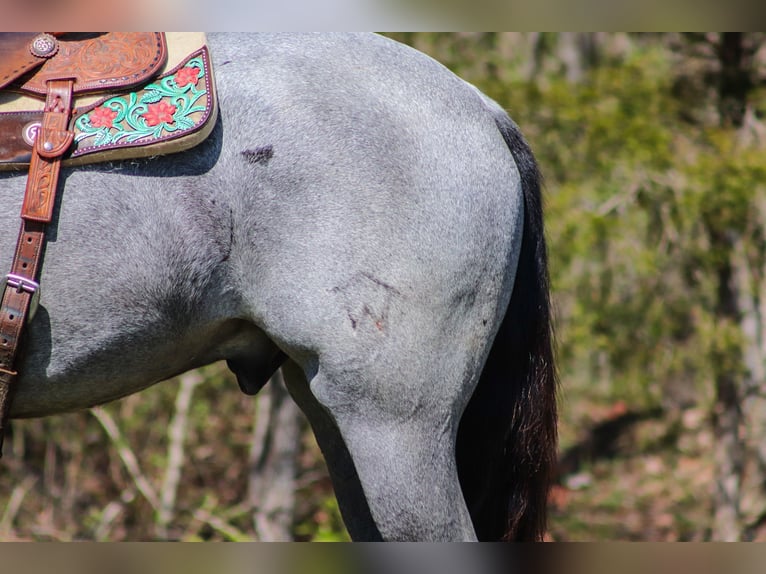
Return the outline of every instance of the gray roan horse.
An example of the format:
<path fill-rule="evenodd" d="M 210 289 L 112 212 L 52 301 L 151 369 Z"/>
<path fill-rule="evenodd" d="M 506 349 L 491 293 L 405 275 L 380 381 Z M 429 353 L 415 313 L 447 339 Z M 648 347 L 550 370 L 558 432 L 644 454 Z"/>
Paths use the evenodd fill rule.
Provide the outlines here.
<path fill-rule="evenodd" d="M 255 393 L 281 365 L 290 391 L 309 419 L 326 458 L 344 519 L 354 540 L 540 540 L 556 441 L 555 389 L 546 256 L 537 165 L 517 127 L 499 106 L 424 54 L 375 35 L 259 35 L 209 37 L 220 96 L 220 117 L 211 138 L 196 148 L 178 155 L 61 170 L 60 192 L 42 269 L 40 309 L 28 329 L 12 417 L 38 417 L 112 401 L 198 366 L 225 359 L 245 393 Z M 0 175 L 0 273 L 10 268 L 26 174 L 4 173 Z"/>

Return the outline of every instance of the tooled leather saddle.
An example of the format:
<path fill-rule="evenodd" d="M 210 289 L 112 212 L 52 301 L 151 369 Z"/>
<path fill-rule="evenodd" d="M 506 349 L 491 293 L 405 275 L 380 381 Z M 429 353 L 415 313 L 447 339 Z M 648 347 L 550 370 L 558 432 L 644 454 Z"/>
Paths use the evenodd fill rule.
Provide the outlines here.
<path fill-rule="evenodd" d="M 209 136 L 217 111 L 209 55 L 203 41 L 191 44 L 197 48 L 189 53 L 187 38 L 174 37 L 171 44 L 164 33 L 90 33 L 0 33 L 0 169 L 29 169 L 21 216 L 21 225 L 10 273 L 0 279 L 0 457 L 4 430 L 15 388 L 23 328 L 34 315 L 40 291 L 37 279 L 44 250 L 46 226 L 52 221 L 61 164 L 76 164 L 165 153 L 187 149 Z"/>

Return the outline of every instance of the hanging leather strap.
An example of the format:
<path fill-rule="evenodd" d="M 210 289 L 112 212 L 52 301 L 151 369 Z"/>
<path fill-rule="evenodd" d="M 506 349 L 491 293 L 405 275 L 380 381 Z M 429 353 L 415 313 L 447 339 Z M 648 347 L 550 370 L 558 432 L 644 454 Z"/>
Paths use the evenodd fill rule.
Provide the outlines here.
<path fill-rule="evenodd" d="M 36 281 L 45 245 L 45 226 L 51 221 L 55 202 L 61 159 L 71 145 L 74 135 L 68 129 L 72 107 L 73 79 L 49 80 L 42 124 L 35 140 L 21 214 L 22 222 L 10 273 L 0 283 L 2 290 L 0 304 L 0 458 L 2 454 L 3 438 L 18 375 L 15 369 L 19 358 L 23 328 L 34 314 L 39 293 L 39 285 Z"/>

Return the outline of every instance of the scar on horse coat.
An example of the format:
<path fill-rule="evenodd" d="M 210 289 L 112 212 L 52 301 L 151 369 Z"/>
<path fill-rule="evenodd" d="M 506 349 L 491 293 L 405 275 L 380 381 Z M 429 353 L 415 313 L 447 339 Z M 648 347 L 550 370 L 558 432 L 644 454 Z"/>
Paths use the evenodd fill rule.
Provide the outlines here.
<path fill-rule="evenodd" d="M 187 370 L 226 359 L 246 392 L 255 393 L 281 365 L 291 394 L 308 417 L 327 461 L 348 532 L 357 540 L 536 540 L 543 536 L 547 493 L 556 454 L 556 403 L 548 281 L 538 169 L 531 152 L 514 123 L 497 104 L 423 54 L 379 36 L 326 34 L 270 35 L 212 35 L 209 42 L 219 89 L 220 117 L 211 137 L 195 149 L 178 155 L 63 170 L 60 195 L 42 268 L 40 309 L 29 326 L 12 417 L 36 417 L 87 407 L 120 398 Z M 0 174 L 0 268 L 10 265 L 25 182 L 24 174 Z"/>

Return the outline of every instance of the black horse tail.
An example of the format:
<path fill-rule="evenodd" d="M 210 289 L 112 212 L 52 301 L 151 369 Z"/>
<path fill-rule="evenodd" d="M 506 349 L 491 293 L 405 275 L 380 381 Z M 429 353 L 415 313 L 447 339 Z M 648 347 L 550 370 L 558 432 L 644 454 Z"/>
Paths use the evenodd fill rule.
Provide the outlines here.
<path fill-rule="evenodd" d="M 515 123 L 498 107 L 492 106 L 495 121 L 513 156 L 520 173 L 524 204 L 523 236 L 515 283 L 509 305 L 492 347 L 477 387 L 461 419 L 457 440 L 457 459 L 460 482 L 479 540 L 541 541 L 546 531 L 547 500 L 557 461 L 557 377 L 554 362 L 554 345 L 546 249 L 542 216 L 541 177 L 534 156 Z"/>

